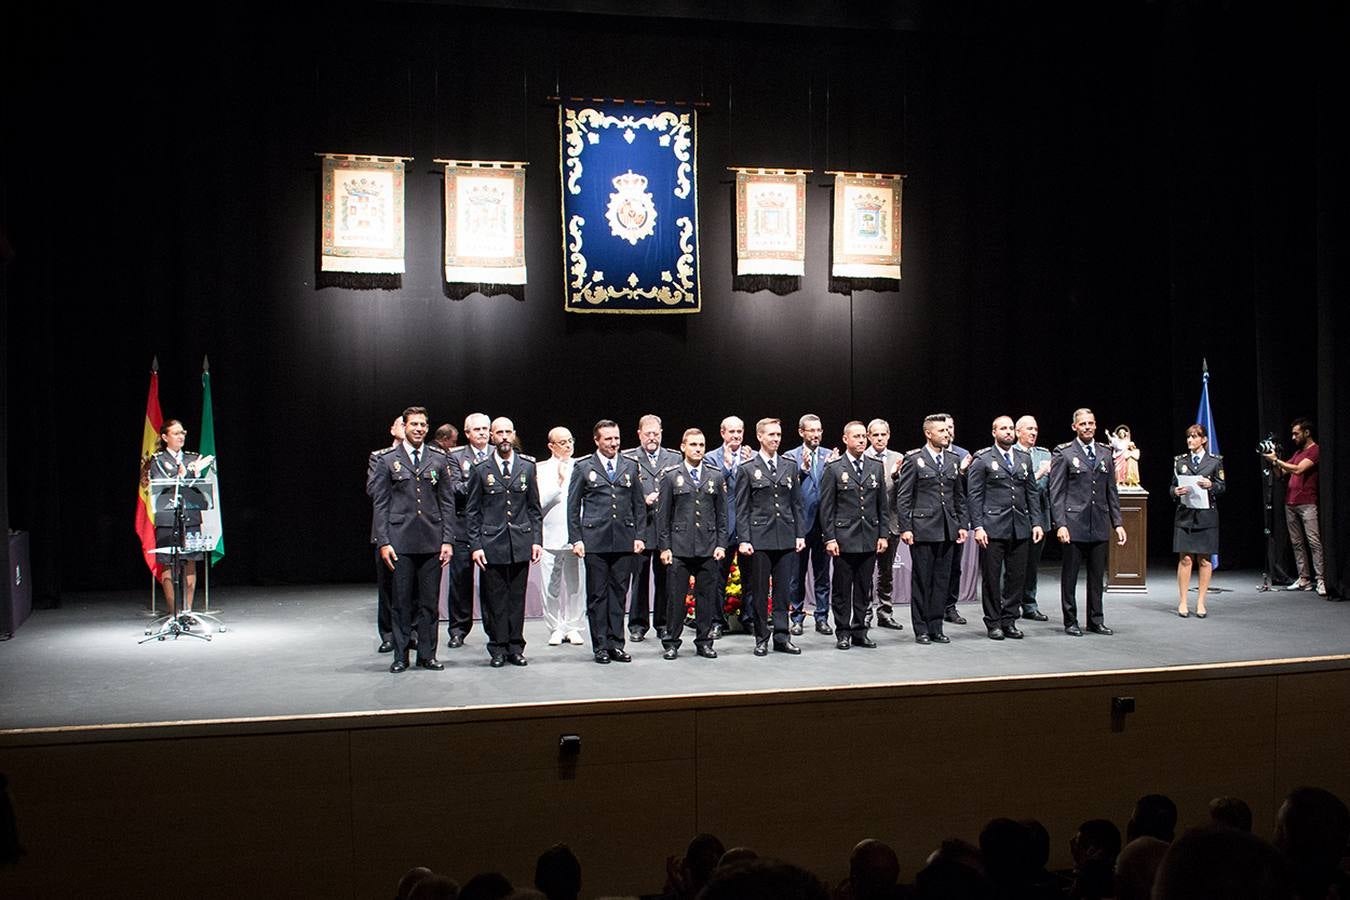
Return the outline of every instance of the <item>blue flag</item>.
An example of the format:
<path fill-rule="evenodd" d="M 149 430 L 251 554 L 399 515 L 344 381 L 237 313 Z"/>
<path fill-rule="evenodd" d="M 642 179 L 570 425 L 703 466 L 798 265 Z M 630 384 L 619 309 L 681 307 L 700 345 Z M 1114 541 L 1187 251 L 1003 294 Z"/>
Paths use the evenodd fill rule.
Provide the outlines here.
<path fill-rule="evenodd" d="M 1219 444 L 1212 411 L 1209 394 L 1209 383 L 1210 377 L 1206 359 L 1202 361 L 1202 390 L 1198 410 L 1195 421 L 1204 427 L 1208 436 L 1207 452 L 1216 455 L 1220 453 Z M 1217 553 L 1212 555 L 1211 560 L 1213 567 L 1217 570 L 1219 563 L 1219 557 Z"/>

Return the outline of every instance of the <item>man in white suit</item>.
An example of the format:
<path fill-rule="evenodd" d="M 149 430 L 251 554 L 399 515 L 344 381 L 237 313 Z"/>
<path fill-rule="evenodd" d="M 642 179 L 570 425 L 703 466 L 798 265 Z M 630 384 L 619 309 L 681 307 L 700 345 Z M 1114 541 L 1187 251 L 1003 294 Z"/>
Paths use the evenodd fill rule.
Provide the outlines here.
<path fill-rule="evenodd" d="M 543 554 L 541 561 L 542 614 L 550 631 L 549 646 L 557 646 L 563 643 L 582 645 L 583 641 L 580 631 L 585 615 L 585 596 L 582 584 L 582 559 L 575 556 L 568 538 L 567 506 L 566 502 L 574 465 L 574 438 L 567 428 L 559 426 L 549 432 L 548 441 L 551 457 L 536 466 L 539 497 L 543 515 Z"/>

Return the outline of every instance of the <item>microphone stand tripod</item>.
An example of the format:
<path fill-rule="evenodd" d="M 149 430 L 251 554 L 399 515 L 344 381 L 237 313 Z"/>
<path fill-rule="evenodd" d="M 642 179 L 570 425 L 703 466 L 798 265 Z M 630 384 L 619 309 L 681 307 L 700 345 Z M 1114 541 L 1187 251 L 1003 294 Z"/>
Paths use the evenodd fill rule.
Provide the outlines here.
<path fill-rule="evenodd" d="M 137 643 L 142 644 L 152 640 L 163 641 L 171 636 L 175 641 L 181 636 L 187 636 L 210 642 L 212 637 L 208 634 L 191 631 L 192 624 L 190 612 L 184 609 L 186 598 L 184 562 L 182 555 L 186 540 L 184 501 L 181 488 L 183 476 L 181 472 L 176 476 L 173 496 L 174 522 L 170 548 L 170 563 L 177 614 L 165 616 L 160 622 L 157 629 L 153 626 L 145 631 L 146 636 Z"/>
<path fill-rule="evenodd" d="M 1272 466 L 1262 457 L 1263 530 L 1265 541 L 1265 557 L 1262 584 L 1257 588 L 1258 592 L 1268 592 L 1274 590 L 1272 579 L 1274 543 L 1273 532 L 1273 510 L 1274 482 Z"/>

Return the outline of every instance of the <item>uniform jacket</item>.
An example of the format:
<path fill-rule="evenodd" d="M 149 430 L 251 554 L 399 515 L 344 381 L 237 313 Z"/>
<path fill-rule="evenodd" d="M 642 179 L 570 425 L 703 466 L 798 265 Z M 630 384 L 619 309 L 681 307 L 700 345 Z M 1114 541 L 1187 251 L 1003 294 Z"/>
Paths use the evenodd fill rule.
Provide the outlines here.
<path fill-rule="evenodd" d="M 1043 528 L 1049 532 L 1052 519 L 1049 497 L 1049 473 L 1047 469 L 1046 474 L 1036 479 L 1036 483 L 1039 493 Z M 1039 446 L 1034 446 L 1029 450 L 1024 450 L 1031 456 L 1031 471 L 1034 476 L 1040 469 L 1043 464 L 1051 461 L 1052 455 L 1050 450 Z M 1023 449 L 1019 444 L 1015 444 L 1016 449 Z"/>
<path fill-rule="evenodd" d="M 1223 460 L 1221 456 L 1206 453 L 1198 466 L 1193 465 L 1190 452 L 1175 456 L 1171 482 L 1171 496 L 1177 507 L 1175 525 L 1193 530 L 1217 527 L 1219 523 L 1215 499 L 1226 491 Z M 1210 505 L 1208 509 L 1194 509 L 1180 504 L 1182 499 L 1174 491 L 1179 486 L 1178 475 L 1199 475 L 1209 478 L 1213 486 L 1208 490 Z"/>
<path fill-rule="evenodd" d="M 811 470 L 802 470 L 802 462 L 806 451 L 803 444 L 781 454 L 791 460 L 798 472 L 806 533 L 822 531 L 823 521 L 820 513 L 821 499 L 821 484 L 830 450 L 822 446 L 815 448 Z"/>
<path fill-rule="evenodd" d="M 475 450 L 470 444 L 451 449 L 448 454 L 452 468 L 451 475 L 454 514 L 452 522 L 455 540 L 462 544 L 467 544 L 467 505 L 471 470 L 477 462 Z M 485 449 L 488 459 L 492 454 L 492 448 L 489 444 Z"/>
<path fill-rule="evenodd" d="M 173 456 L 166 450 L 160 450 L 152 456 L 148 474 L 149 479 L 173 479 L 178 477 L 179 473 L 178 465 Z M 154 524 L 158 527 L 172 527 L 174 523 L 173 490 L 168 490 L 154 495 L 155 505 Z M 185 528 L 194 528 L 201 525 L 201 508 L 192 508 L 193 501 L 186 498 L 183 511 Z M 187 467 L 200 458 L 201 454 L 183 449 L 182 454 L 182 466 Z M 196 488 L 184 487 L 183 494 L 196 493 Z M 188 470 L 184 478 L 196 477 Z"/>
<path fill-rule="evenodd" d="M 1013 468 L 1010 472 L 1001 450 L 993 446 L 977 451 L 967 471 L 967 506 L 972 529 L 983 527 L 990 538 L 1001 540 L 1025 539 L 1030 537 L 1032 528 L 1038 526 L 1045 530 L 1049 524 L 1042 514 L 1042 505 L 1031 455 L 1015 445 L 1011 449 Z"/>
<path fill-rule="evenodd" d="M 1122 524 L 1111 446 L 1103 443 L 1094 443 L 1096 462 L 1092 462 L 1084 451 L 1080 442 L 1076 439 L 1057 446 L 1052 453 L 1052 463 L 1049 482 L 1053 528 L 1068 527 L 1071 541 L 1092 542 L 1109 540 L 1113 528 Z"/>
<path fill-rule="evenodd" d="M 949 449 L 943 451 L 937 464 L 926 446 L 907 452 L 899 476 L 896 480 L 894 500 L 900 532 L 912 532 L 915 541 L 934 541 L 955 540 L 959 529 L 967 526 L 967 514 L 964 477 L 959 468 L 962 457 Z"/>
<path fill-rule="evenodd" d="M 876 552 L 878 540 L 887 535 L 889 516 L 885 472 L 881 461 L 873 457 L 862 456 L 863 475 L 859 477 L 851 459 L 847 453 L 826 465 L 821 481 L 820 520 L 825 541 L 837 541 L 841 552 L 848 553 Z"/>
<path fill-rule="evenodd" d="M 893 501 L 895 486 L 898 476 L 896 463 L 903 459 L 903 454 L 888 448 L 880 457 L 869 447 L 865 454 L 882 462 L 886 478 L 886 494 L 888 505 L 888 517 L 887 532 L 888 536 L 897 536 L 900 532 L 898 525 L 898 513 Z"/>
<path fill-rule="evenodd" d="M 794 549 L 796 540 L 805 537 L 807 529 L 800 493 L 798 468 L 794 462 L 780 454 L 776 462 L 776 474 L 771 473 L 762 455 L 757 453 L 748 461 L 742 462 L 735 489 L 736 518 L 739 542 L 749 542 L 756 551 Z"/>
<path fill-rule="evenodd" d="M 567 499 L 569 543 L 584 542 L 586 552 L 615 553 L 632 553 L 634 540 L 649 542 L 646 518 L 647 509 L 637 463 L 619 453 L 615 458 L 615 480 L 611 483 L 605 470 L 603 457 L 598 452 L 578 460 L 573 472 Z"/>
<path fill-rule="evenodd" d="M 432 443 L 423 443 L 420 464 L 416 469 L 402 443 L 378 453 L 370 486 L 373 505 L 373 532 L 376 546 L 391 545 L 396 553 L 438 553 L 442 544 L 453 542 L 453 506 L 448 456 Z"/>
<path fill-rule="evenodd" d="M 726 546 L 728 540 L 727 521 L 728 500 L 726 482 L 720 468 L 701 464 L 698 469 L 699 483 L 695 486 L 682 459 L 679 464 L 666 470 L 660 480 L 656 516 L 657 550 L 669 550 L 678 557 L 711 557 L 716 548 Z"/>
<path fill-rule="evenodd" d="M 487 459 L 473 466 L 470 472 L 466 522 L 468 543 L 471 551 L 483 550 L 488 564 L 497 565 L 530 561 L 533 545 L 542 545 L 542 518 L 534 461 L 518 453 L 513 454 L 508 479 L 502 475 L 500 458 L 495 453 Z"/>

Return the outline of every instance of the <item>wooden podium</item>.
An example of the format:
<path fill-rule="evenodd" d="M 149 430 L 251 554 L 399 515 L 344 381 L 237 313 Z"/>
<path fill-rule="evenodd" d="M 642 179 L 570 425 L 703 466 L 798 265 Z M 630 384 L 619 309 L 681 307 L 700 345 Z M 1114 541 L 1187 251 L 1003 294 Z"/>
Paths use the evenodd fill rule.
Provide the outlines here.
<path fill-rule="evenodd" d="M 1109 543 L 1107 582 L 1106 591 L 1129 593 L 1142 593 L 1146 591 L 1147 549 L 1147 510 L 1148 492 L 1141 488 L 1120 488 L 1118 492 L 1123 525 L 1127 536 L 1127 543 L 1122 547 L 1118 545 L 1113 537 Z"/>

